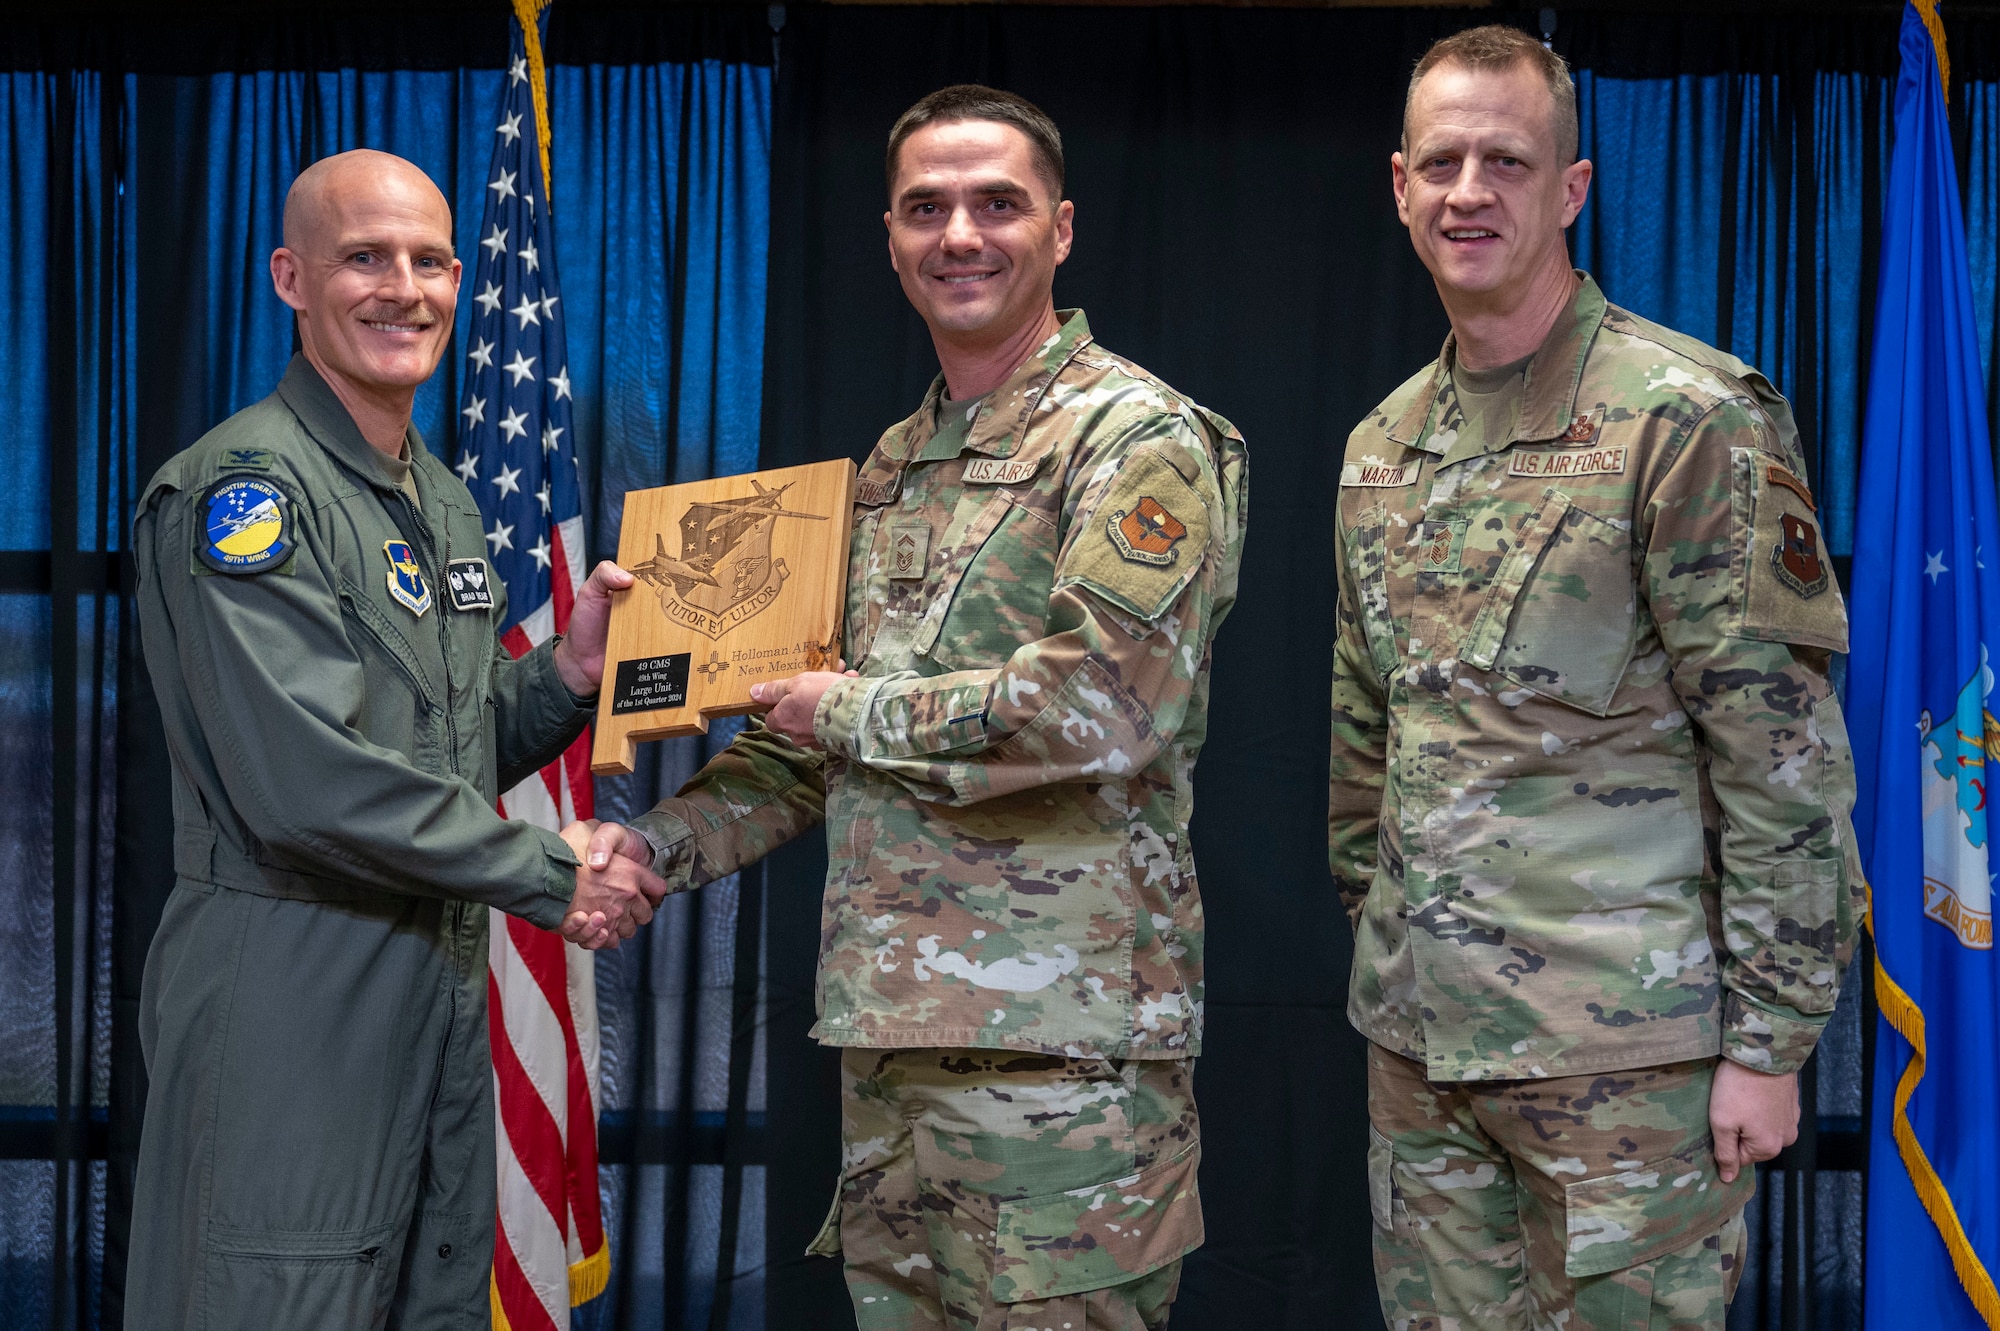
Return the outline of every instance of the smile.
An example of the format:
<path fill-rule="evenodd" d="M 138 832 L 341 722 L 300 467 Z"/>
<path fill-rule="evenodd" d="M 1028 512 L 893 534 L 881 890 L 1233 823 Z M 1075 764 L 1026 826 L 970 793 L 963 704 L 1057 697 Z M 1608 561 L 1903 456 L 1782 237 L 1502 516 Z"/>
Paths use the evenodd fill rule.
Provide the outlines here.
<path fill-rule="evenodd" d="M 395 333 L 400 332 L 420 332 L 433 325 L 425 323 L 395 323 L 367 320 L 363 320 L 365 325 L 378 331 Z"/>
<path fill-rule="evenodd" d="M 949 284 L 962 284 L 978 282 L 986 280 L 997 275 L 997 273 L 981 273 L 979 274 L 941 276 L 937 279 Z"/>
<path fill-rule="evenodd" d="M 1488 230 L 1472 228 L 1449 229 L 1444 232 L 1447 239 L 1456 241 L 1486 239 L 1498 239 L 1497 233 Z"/>

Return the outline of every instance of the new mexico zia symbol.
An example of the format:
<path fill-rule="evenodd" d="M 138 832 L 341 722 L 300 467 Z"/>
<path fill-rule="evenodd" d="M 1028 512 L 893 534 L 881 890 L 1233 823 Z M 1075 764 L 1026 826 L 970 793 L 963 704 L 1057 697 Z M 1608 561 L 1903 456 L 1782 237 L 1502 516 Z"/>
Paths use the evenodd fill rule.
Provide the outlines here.
<path fill-rule="evenodd" d="M 632 568 L 630 572 L 657 588 L 663 612 L 668 619 L 716 640 L 773 604 L 790 572 L 783 559 L 771 557 L 771 533 L 779 517 L 826 521 L 826 516 L 788 510 L 780 505 L 786 485 L 767 491 L 753 478 L 754 494 L 734 499 L 692 503 L 680 519 L 681 549 L 679 559 L 667 555 L 663 538 L 656 535 L 656 556 Z"/>
<path fill-rule="evenodd" d="M 1918 719 L 1924 764 L 1923 814 L 1925 915 L 1952 932 L 1968 948 L 1986 950 L 1992 948 L 1992 875 L 1987 776 L 2000 758 L 2000 724 L 1988 707 L 1995 680 L 1982 646 L 1980 667 L 1959 692 L 1951 712 L 1937 718 L 1926 708 Z"/>

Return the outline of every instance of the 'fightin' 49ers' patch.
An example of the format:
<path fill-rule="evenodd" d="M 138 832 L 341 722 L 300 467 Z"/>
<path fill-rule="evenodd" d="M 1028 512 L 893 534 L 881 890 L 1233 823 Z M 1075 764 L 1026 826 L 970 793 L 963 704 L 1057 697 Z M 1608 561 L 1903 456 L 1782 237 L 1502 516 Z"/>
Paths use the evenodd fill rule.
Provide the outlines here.
<path fill-rule="evenodd" d="M 1147 494 L 1131 510 L 1114 511 L 1107 520 L 1107 533 L 1122 557 L 1135 562 L 1158 565 L 1172 564 L 1177 558 L 1176 546 L 1187 534 L 1187 527 L 1155 498 Z"/>
<path fill-rule="evenodd" d="M 234 575 L 258 573 L 278 567 L 291 556 L 296 546 L 290 500 L 276 484 L 261 476 L 233 475 L 220 478 L 203 494 L 197 509 L 200 526 L 194 551 L 202 564 L 216 572 Z"/>

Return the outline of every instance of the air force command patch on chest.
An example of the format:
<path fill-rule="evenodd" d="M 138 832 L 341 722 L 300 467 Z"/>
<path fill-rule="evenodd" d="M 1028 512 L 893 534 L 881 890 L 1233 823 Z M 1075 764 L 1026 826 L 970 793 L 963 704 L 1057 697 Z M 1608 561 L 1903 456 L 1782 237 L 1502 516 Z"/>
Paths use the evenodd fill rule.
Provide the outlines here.
<path fill-rule="evenodd" d="M 448 561 L 446 575 L 447 589 L 452 607 L 459 611 L 492 610 L 495 605 L 489 572 L 485 559 L 475 557 Z"/>
<path fill-rule="evenodd" d="M 390 597 L 419 617 L 426 613 L 432 606 L 432 595 L 410 545 L 402 540 L 385 541 L 384 548 L 389 565 L 386 581 Z"/>
<path fill-rule="evenodd" d="M 274 482 L 260 476 L 232 475 L 221 478 L 204 493 L 196 510 L 201 523 L 196 544 L 196 555 L 205 567 L 224 574 L 253 574 L 276 568 L 290 557 L 296 545 L 290 501 Z"/>

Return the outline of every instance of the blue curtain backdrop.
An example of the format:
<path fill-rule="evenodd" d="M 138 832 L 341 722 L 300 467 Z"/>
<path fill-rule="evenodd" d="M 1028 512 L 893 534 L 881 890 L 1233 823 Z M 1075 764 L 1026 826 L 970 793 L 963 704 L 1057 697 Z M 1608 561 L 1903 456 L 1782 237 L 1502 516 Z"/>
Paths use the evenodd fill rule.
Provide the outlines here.
<path fill-rule="evenodd" d="M 184 33 L 149 51 L 141 24 L 117 52 L 48 38 L 0 76 L 0 235 L 14 261 L 0 266 L 0 405 L 11 425 L 0 478 L 12 500 L 0 521 L 0 927 L 0 1328 L 115 1325 L 121 1313 L 122 1214 L 144 1083 L 132 1034 L 138 967 L 169 880 L 159 875 L 164 764 L 142 666 L 121 652 L 120 552 L 136 488 L 164 458 L 275 386 L 293 349 L 289 312 L 272 295 L 267 271 L 289 179 L 318 156 L 362 145 L 396 152 L 423 167 L 453 200 L 461 254 L 475 247 L 508 27 L 499 13 L 440 21 L 442 55 L 358 48 L 339 28 L 218 25 L 202 51 Z M 552 183 L 590 543 L 597 558 L 613 553 L 625 490 L 755 467 L 761 392 L 772 46 L 762 10 L 565 16 L 559 4 L 551 27 Z M 599 961 L 604 1038 L 604 1180 L 615 1280 L 578 1320 L 581 1326 L 762 1326 L 763 1175 L 754 1140 L 763 1125 L 759 972 L 762 875 L 670 903 L 660 928 Z M 640 773 L 599 787 L 605 817 L 645 807 L 702 759 L 700 745 L 651 745 Z M 434 452 L 451 457 L 460 344 L 418 396 L 417 423 Z"/>

